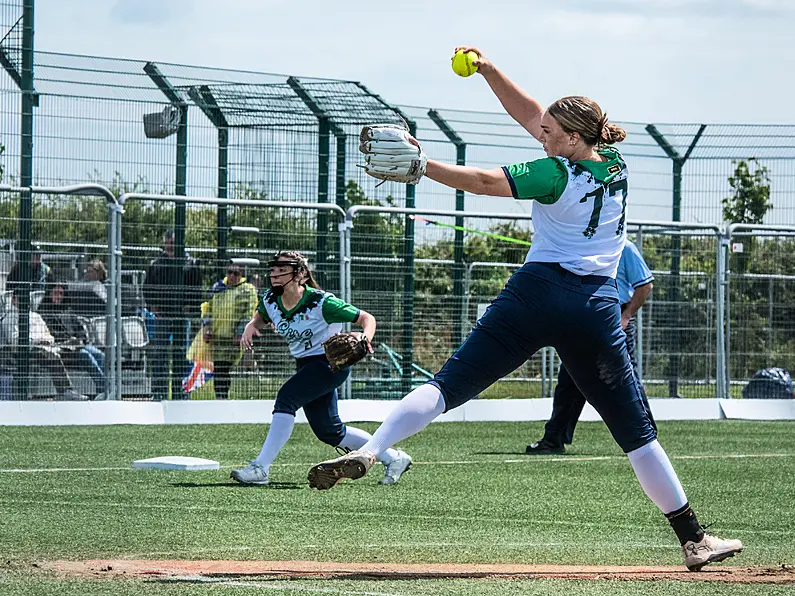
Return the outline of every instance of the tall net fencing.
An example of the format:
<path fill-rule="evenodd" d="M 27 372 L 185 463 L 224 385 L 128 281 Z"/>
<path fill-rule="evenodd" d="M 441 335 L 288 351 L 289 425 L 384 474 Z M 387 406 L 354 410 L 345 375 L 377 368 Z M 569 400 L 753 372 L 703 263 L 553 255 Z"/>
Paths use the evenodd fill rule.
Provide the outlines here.
<path fill-rule="evenodd" d="M 358 136 L 361 125 L 380 122 L 407 123 L 432 159 L 492 168 L 543 156 L 539 144 L 505 114 L 391 105 L 362 83 L 45 52 L 35 52 L 33 119 L 26 121 L 21 106 L 21 24 L 18 2 L 0 3 L 2 20 L 0 110 L 3 125 L 2 182 L 18 185 L 29 167 L 36 186 L 92 182 L 104 184 L 116 195 L 132 192 L 262 201 L 334 204 L 345 211 L 357 205 L 506 213 L 526 217 L 531 211 L 529 202 L 469 195 L 426 182 L 414 187 L 376 183 L 359 169 Z M 476 319 L 477 309 L 492 299 L 526 249 L 513 243 L 483 252 L 477 231 L 520 237 L 533 231 L 505 219 L 447 217 L 439 221 L 476 230 L 456 233 L 393 213 L 360 215 L 352 239 L 353 298 L 378 315 L 385 346 L 367 377 L 385 376 L 384 395 L 400 391 L 436 367 Z M 635 220 L 682 221 L 706 226 L 723 222 L 722 199 L 729 196 L 737 160 L 757 159 L 770 174 L 772 207 L 765 216 L 766 225 L 783 225 L 795 220 L 795 126 L 775 126 L 622 123 L 629 135 L 621 147 L 632 172 L 628 217 Z M 128 204 L 124 219 L 126 316 L 147 306 L 143 288 L 147 269 L 162 249 L 163 232 L 174 229 L 177 253 L 194 255 L 200 263 L 203 300 L 224 274 L 230 258 L 299 246 L 311 256 L 323 286 L 338 292 L 339 222 L 326 211 L 275 214 L 230 206 L 141 200 Z M 641 241 L 657 277 L 655 292 L 642 318 L 648 320 L 642 358 L 652 394 L 711 395 L 720 347 L 717 338 L 711 240 L 654 229 Z M 36 197 L 28 218 L 24 196 L 3 192 L 0 196 L 1 245 L 7 254 L 0 263 L 0 291 L 31 240 L 39 243 L 47 260 L 75 262 L 67 281 L 85 276 L 85 264 L 107 252 L 104 205 Z M 747 321 L 765 311 L 767 332 L 738 337 L 742 298 L 729 292 L 729 339 L 731 379 L 743 383 L 762 365 L 795 368 L 787 341 L 787 320 L 782 316 L 792 264 L 784 258 L 774 265 L 761 262 L 741 275 L 781 276 L 745 315 Z M 516 377 L 540 380 L 527 385 L 548 396 L 557 361 L 545 352 Z M 33 154 L 24 153 L 25 126 L 32 123 Z M 737 276 L 730 278 L 740 295 L 745 290 Z M 257 228 L 249 236 L 232 228 Z"/>
<path fill-rule="evenodd" d="M 725 322 L 727 333 L 727 377 L 733 397 L 740 397 L 742 389 L 757 371 L 772 367 L 780 367 L 792 372 L 795 361 L 795 243 L 795 227 L 781 227 L 777 229 L 766 229 L 762 225 L 729 226 L 727 281 L 727 302 Z"/>

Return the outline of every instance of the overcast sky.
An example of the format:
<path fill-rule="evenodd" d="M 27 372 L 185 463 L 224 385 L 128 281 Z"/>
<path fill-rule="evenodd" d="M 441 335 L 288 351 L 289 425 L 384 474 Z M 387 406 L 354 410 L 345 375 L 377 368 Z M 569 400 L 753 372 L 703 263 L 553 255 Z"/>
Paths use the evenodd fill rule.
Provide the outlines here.
<path fill-rule="evenodd" d="M 403 0 L 399 2 L 369 2 L 302 0 L 36 0 L 36 50 L 139 59 L 360 81 L 392 103 L 459 109 L 497 110 L 501 108 L 481 77 L 459 78 L 450 70 L 450 56 L 455 45 L 476 45 L 512 78 L 544 104 L 567 94 L 584 94 L 595 98 L 614 120 L 647 122 L 750 123 L 792 123 L 795 92 L 795 0 L 493 0 L 486 2 L 435 0 Z"/>

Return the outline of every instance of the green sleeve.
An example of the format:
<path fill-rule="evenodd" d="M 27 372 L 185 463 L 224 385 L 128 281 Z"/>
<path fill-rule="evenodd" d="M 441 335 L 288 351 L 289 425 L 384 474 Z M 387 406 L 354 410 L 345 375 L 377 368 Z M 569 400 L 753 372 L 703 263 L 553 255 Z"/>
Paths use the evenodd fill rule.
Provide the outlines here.
<path fill-rule="evenodd" d="M 353 306 L 334 296 L 328 296 L 324 301 L 322 305 L 322 313 L 324 320 L 328 323 L 352 323 L 357 321 L 359 316 L 360 310 Z"/>
<path fill-rule="evenodd" d="M 256 310 L 260 315 L 265 322 L 271 322 L 271 320 L 267 313 L 264 302 L 265 298 L 264 294 L 259 300 L 257 305 Z"/>
<path fill-rule="evenodd" d="M 509 182 L 514 199 L 532 199 L 544 204 L 553 204 L 558 200 L 564 191 L 568 182 L 568 171 L 558 159 L 552 158 L 544 158 L 538 160 L 502 167 Z"/>

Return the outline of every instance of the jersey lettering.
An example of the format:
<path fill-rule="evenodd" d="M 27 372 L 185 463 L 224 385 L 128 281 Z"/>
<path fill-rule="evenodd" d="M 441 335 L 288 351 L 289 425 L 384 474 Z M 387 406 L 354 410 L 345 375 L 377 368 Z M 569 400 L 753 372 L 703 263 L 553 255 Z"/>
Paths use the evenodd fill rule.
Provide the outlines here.
<path fill-rule="evenodd" d="M 594 235 L 599 224 L 599 219 L 603 205 L 605 186 L 600 186 L 593 191 L 585 195 L 579 202 L 584 204 L 590 197 L 594 197 L 594 203 L 593 210 L 588 225 L 582 234 L 590 240 Z M 619 189 L 622 193 L 622 212 L 616 235 L 621 235 L 625 226 L 628 183 L 627 179 L 611 182 L 606 186 L 609 197 L 615 197 Z"/>
<path fill-rule="evenodd" d="M 304 341 L 311 340 L 314 332 L 310 329 L 306 329 L 300 332 L 292 328 L 287 321 L 280 320 L 276 328 L 278 333 L 285 338 L 288 342 L 299 341 Z M 309 341 L 309 348 L 311 348 L 311 341 Z"/>

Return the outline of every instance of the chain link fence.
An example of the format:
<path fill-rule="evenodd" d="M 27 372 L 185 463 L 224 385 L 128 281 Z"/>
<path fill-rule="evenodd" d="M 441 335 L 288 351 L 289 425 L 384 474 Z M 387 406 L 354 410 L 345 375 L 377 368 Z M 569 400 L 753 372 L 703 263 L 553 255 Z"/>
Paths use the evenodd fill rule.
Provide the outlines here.
<path fill-rule="evenodd" d="M 79 399 L 75 396 L 152 399 L 212 399 L 220 396 L 214 380 L 190 377 L 214 360 L 197 354 L 203 348 L 209 306 L 229 283 L 232 268 L 245 274 L 246 300 L 229 302 L 212 313 L 228 330 L 228 340 L 237 337 L 263 290 L 264 265 L 277 250 L 300 250 L 310 258 L 322 286 L 375 315 L 379 322 L 375 357 L 357 366 L 343 397 L 397 398 L 432 375 L 454 351 L 510 275 L 520 265 L 534 229 L 527 215 L 358 206 L 345 211 L 335 205 L 190 197 L 128 193 L 117 199 L 105 188 L 93 185 L 51 189 L 0 187 L 0 203 L 8 213 L 0 222 L 11 237 L 20 196 L 31 197 L 35 235 L 44 239 L 21 251 L 12 237 L 0 250 L 4 355 L 0 386 L 4 397 Z M 792 369 L 795 353 L 792 343 L 793 242 L 795 227 L 732 225 L 728 230 L 695 224 L 629 221 L 628 230 L 653 271 L 655 289 L 638 318 L 638 355 L 645 384 L 651 397 L 735 397 L 758 369 L 774 366 Z M 271 398 L 292 372 L 291 359 L 281 338 L 266 333 L 255 354 L 246 360 L 235 346 L 231 355 L 231 383 L 220 398 Z M 543 350 L 481 397 L 550 397 L 560 363 L 552 350 Z M 190 206 L 182 235 L 173 228 L 174 212 L 181 206 Z M 44 361 L 46 344 L 58 343 L 62 363 Z M 73 314 L 83 338 L 69 329 L 63 310 Z M 222 209 L 226 218 L 223 230 L 217 222 Z M 27 333 L 21 312 L 30 312 Z M 410 240 L 405 236 L 408 225 L 415 227 Z M 48 328 L 43 335 L 38 316 Z M 85 345 L 97 349 L 83 354 Z"/>
<path fill-rule="evenodd" d="M 760 226 L 740 224 L 728 226 L 726 237 L 726 284 L 727 292 L 725 324 L 726 329 L 727 379 L 733 397 L 739 397 L 741 390 L 757 371 L 774 366 L 795 372 L 795 226 Z"/>
<path fill-rule="evenodd" d="M 479 234 L 428 224 L 388 208 L 501 213 L 511 217 L 440 216 L 440 223 L 521 238 L 530 235 L 533 227 L 515 225 L 529 217 L 530 203 L 501 198 L 477 197 L 425 182 L 416 187 L 378 186 L 358 168 L 358 134 L 363 123 L 406 122 L 433 159 L 491 168 L 543 156 L 538 144 L 506 114 L 392 105 L 362 83 L 45 52 L 32 53 L 31 73 L 24 70 L 23 33 L 17 2 L 0 3 L 4 36 L 0 41 L 0 115 L 6 135 L 0 140 L 2 181 L 15 186 L 99 183 L 116 195 L 135 193 L 218 198 L 217 205 L 149 199 L 128 204 L 120 249 L 125 255 L 120 317 L 140 316 L 147 305 L 144 266 L 161 252 L 164 232 L 174 230 L 175 251 L 198 259 L 205 300 L 230 258 L 298 245 L 310 254 L 324 286 L 344 294 L 337 275 L 340 246 L 336 218 L 323 209 L 312 216 L 285 211 L 278 217 L 227 203 L 231 200 L 335 205 L 346 213 L 356 206 L 379 208 L 382 214 L 360 212 L 350 241 L 352 297 L 379 317 L 385 338 L 383 352 L 363 377 L 388 377 L 383 394 L 390 397 L 433 371 L 476 319 L 477 309 L 499 290 L 498 278 L 507 278 L 512 268 L 495 263 L 521 263 L 524 249 L 518 245 L 491 247 L 484 257 Z M 658 225 L 639 228 L 637 238 L 657 275 L 656 290 L 642 319 L 643 365 L 652 395 L 708 396 L 718 391 L 721 345 L 727 346 L 730 379 L 742 383 L 761 365 L 793 367 L 784 314 L 789 294 L 787 277 L 795 274 L 786 252 L 788 238 L 756 236 L 754 249 L 783 243 L 779 262 L 762 261 L 746 270 L 736 270 L 737 252 L 728 257 L 731 274 L 723 287 L 712 283 L 720 267 L 708 228 L 723 223 L 721 200 L 732 192 L 728 181 L 737 160 L 755 158 L 770 171 L 772 207 L 764 223 L 780 227 L 795 220 L 795 126 L 779 126 L 620 123 L 629 131 L 622 149 L 633 174 L 628 216 L 635 221 L 683 221 L 703 228 L 679 233 Z M 37 243 L 54 264 L 71 251 L 80 256 L 71 271 L 57 267 L 57 276 L 76 283 L 91 258 L 105 253 L 104 267 L 115 257 L 107 242 L 105 206 L 97 199 L 64 201 L 4 193 L 0 199 L 0 219 L 7 271 Z M 541 380 L 528 385 L 528 395 L 549 395 L 556 364 L 552 354 L 544 353 L 515 377 Z M 151 374 L 149 347 L 129 357 Z M 131 377 L 122 394 L 139 389 L 148 396 L 153 389 Z M 366 381 L 350 387 L 350 395 L 375 394 Z M 716 311 L 724 291 L 729 312 Z M 723 317 L 728 331 L 725 341 L 719 337 Z M 757 297 L 747 305 L 746 289 Z M 186 321 L 185 341 L 193 341 Z M 169 396 L 180 387 L 169 384 Z"/>

